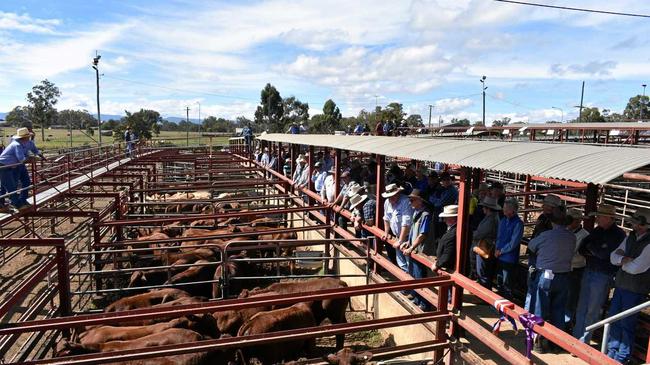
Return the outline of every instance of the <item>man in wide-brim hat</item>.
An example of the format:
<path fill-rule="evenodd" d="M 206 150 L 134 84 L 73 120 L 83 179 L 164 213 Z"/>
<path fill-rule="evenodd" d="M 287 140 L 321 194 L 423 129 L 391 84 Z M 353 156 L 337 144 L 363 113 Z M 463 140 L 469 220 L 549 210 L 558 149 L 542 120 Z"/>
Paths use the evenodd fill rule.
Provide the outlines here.
<path fill-rule="evenodd" d="M 571 264 L 571 271 L 569 275 L 569 286 L 568 295 L 565 318 L 567 324 L 571 324 L 575 322 L 575 317 L 578 301 L 578 296 L 580 292 L 580 285 L 586 264 L 586 258 L 578 252 L 584 240 L 589 234 L 589 232 L 583 228 L 582 223 L 585 217 L 582 211 L 575 208 L 567 209 L 567 216 L 569 221 L 567 228 L 569 231 L 573 232 L 576 237 L 576 246 L 573 258 Z"/>
<path fill-rule="evenodd" d="M 492 253 L 494 249 L 499 225 L 499 212 L 502 208 L 497 202 L 496 198 L 491 196 L 487 196 L 478 204 L 485 215 L 474 232 L 472 238 L 472 250 L 476 252 L 478 246 L 483 242 L 483 248 L 489 251 L 481 254 Z M 493 255 L 482 257 L 479 254 L 476 258 L 476 269 L 479 283 L 485 287 L 491 290 L 496 266 L 496 261 Z"/>
<path fill-rule="evenodd" d="M 650 236 L 648 232 L 650 225 L 650 209 L 639 207 L 630 219 L 633 229 L 626 238 L 611 255 L 610 262 L 619 267 L 615 279 L 615 289 L 607 317 L 611 317 L 634 307 L 644 302 L 650 290 Z M 627 363 L 630 359 L 636 335 L 635 331 L 638 315 L 636 314 L 612 323 L 608 345 L 608 356 L 621 363 Z"/>
<path fill-rule="evenodd" d="M 458 211 L 458 205 L 449 205 L 444 207 L 442 212 L 439 215 L 443 220 L 447 228 L 445 232 L 437 242 L 436 257 L 436 261 L 432 266 L 432 270 L 435 271 L 438 269 L 449 271 L 455 270 L 456 238 L 456 230 Z"/>
<path fill-rule="evenodd" d="M 396 184 L 390 184 L 385 187 L 385 191 L 381 196 L 387 199 L 384 203 L 384 214 L 383 218 L 384 222 L 385 232 L 381 239 L 386 242 L 388 238 L 392 237 L 396 239 L 395 243 L 385 245 L 388 257 L 392 262 L 400 267 L 403 271 L 408 272 L 408 263 L 405 257 L 399 248 L 403 243 L 408 241 L 411 225 L 412 209 L 408 198 L 401 193 L 403 189 Z"/>
<path fill-rule="evenodd" d="M 24 128 L 18 128 L 9 145 L 4 149 L 0 155 L 0 183 L 4 192 L 9 193 L 15 192 L 18 188 L 19 180 L 19 165 L 29 160 L 26 154 L 26 147 L 29 142 L 31 135 L 28 129 Z M 12 206 L 18 209 L 23 209 L 31 206 L 25 199 L 21 199 L 20 195 L 15 193 L 9 196 Z M 0 208 L 2 213 L 8 213 L 13 212 L 11 208 L 4 205 L 4 198 L 0 198 Z M 22 187 L 26 188 L 30 185 Z"/>
<path fill-rule="evenodd" d="M 592 333 L 585 331 L 585 328 L 601 319 L 602 309 L 608 298 L 617 267 L 610 262 L 610 256 L 613 252 L 625 238 L 625 233 L 616 223 L 616 207 L 609 204 L 600 204 L 595 212 L 590 212 L 589 217 L 595 217 L 597 225 L 584 240 L 578 252 L 586 258 L 585 270 L 583 274 L 576 312 L 576 317 L 573 332 L 573 336 L 586 343 L 590 341 Z"/>

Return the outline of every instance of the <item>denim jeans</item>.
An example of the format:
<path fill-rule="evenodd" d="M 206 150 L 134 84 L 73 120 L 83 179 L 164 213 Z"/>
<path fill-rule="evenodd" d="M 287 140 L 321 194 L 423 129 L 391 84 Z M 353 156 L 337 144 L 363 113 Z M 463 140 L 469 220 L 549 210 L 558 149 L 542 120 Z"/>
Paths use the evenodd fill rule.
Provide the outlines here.
<path fill-rule="evenodd" d="M 537 276 L 538 288 L 538 293 L 534 314 L 542 318 L 563 331 L 565 327 L 564 317 L 568 293 L 568 285 L 569 277 L 568 273 L 555 273 L 553 279 L 548 279 L 544 277 L 544 270 L 540 270 Z"/>
<path fill-rule="evenodd" d="M 397 266 L 405 272 L 409 273 L 409 265 L 408 261 L 411 259 L 405 256 L 400 249 L 395 249 L 396 255 L 396 260 Z"/>
<path fill-rule="evenodd" d="M 611 274 L 594 271 L 587 268 L 583 274 L 577 308 L 575 325 L 573 331 L 573 336 L 588 344 L 591 338 L 591 333 L 586 333 L 585 328 L 601 319 L 602 311 L 604 304 L 606 303 L 613 279 Z"/>
<path fill-rule="evenodd" d="M 484 259 L 478 255 L 476 255 L 476 266 L 478 279 L 480 284 L 486 288 L 491 289 L 492 287 L 494 274 L 495 264 L 495 259 Z"/>
<path fill-rule="evenodd" d="M 583 268 L 574 268 L 569 275 L 569 295 L 567 301 L 567 305 L 565 313 L 565 322 L 568 326 L 575 322 L 576 312 L 580 290 L 582 277 L 585 269 Z"/>
<path fill-rule="evenodd" d="M 607 345 L 608 352 L 607 355 L 611 358 L 619 362 L 623 363 L 629 359 L 635 339 L 635 331 L 638 315 L 638 313 L 612 323 L 610 330 L 610 336 Z M 608 317 L 615 315 L 640 304 L 645 300 L 646 295 L 632 292 L 624 289 L 616 288 L 609 308 Z"/>
<path fill-rule="evenodd" d="M 24 188 L 31 186 L 31 182 L 27 167 L 23 163 L 17 167 L 18 171 L 19 179 L 21 185 L 21 189 L 25 189 L 20 192 L 19 199 L 22 204 L 26 203 L 29 193 L 29 189 Z"/>
<path fill-rule="evenodd" d="M 10 168 L 0 168 L 0 183 L 2 186 L 4 192 L 9 193 L 15 192 L 17 189 L 19 175 L 18 174 L 18 169 L 14 167 Z M 10 195 L 9 198 L 13 206 L 17 207 L 21 206 L 20 201 L 18 194 L 14 194 Z"/>
<path fill-rule="evenodd" d="M 408 273 L 415 279 L 420 279 L 426 277 L 426 269 L 424 265 L 417 261 L 413 259 L 409 256 L 408 258 Z M 414 289 L 410 293 L 415 297 L 414 304 L 424 306 L 428 308 L 430 307 L 428 302 L 423 299 Z"/>
<path fill-rule="evenodd" d="M 534 312 L 537 300 L 537 286 L 538 286 L 537 282 L 539 271 L 530 272 L 529 270 L 527 278 L 527 290 L 525 300 L 524 309 L 532 314 Z"/>
<path fill-rule="evenodd" d="M 513 300 L 512 291 L 512 276 L 515 269 L 516 265 L 515 263 L 511 263 L 498 260 L 497 263 L 497 287 L 498 293 L 508 300 Z"/>

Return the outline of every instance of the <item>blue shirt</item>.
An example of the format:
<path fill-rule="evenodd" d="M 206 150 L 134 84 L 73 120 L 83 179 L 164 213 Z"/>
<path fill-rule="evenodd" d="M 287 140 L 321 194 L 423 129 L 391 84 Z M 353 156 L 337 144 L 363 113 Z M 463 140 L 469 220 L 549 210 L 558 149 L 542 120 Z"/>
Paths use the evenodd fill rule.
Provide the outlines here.
<path fill-rule="evenodd" d="M 314 187 L 315 191 L 319 192 L 323 189 L 326 177 L 327 177 L 327 171 L 325 170 L 321 170 L 316 173 L 316 174 L 312 176 L 312 180 L 314 183 Z"/>
<path fill-rule="evenodd" d="M 402 226 L 411 226 L 411 218 L 414 213 L 408 198 L 404 195 L 402 195 L 394 207 L 387 198 L 384 204 L 384 214 L 383 219 L 389 221 L 390 228 L 393 234 L 398 237 L 400 236 Z"/>
<path fill-rule="evenodd" d="M 21 163 L 25 161 L 26 157 L 26 147 L 18 140 L 12 139 L 11 143 L 4 149 L 0 155 L 0 164 L 5 165 L 11 165 Z"/>
<path fill-rule="evenodd" d="M 501 253 L 498 259 L 503 262 L 510 263 L 517 263 L 519 257 L 520 245 L 524 230 L 524 226 L 522 221 L 516 213 L 512 218 L 502 217 L 499 223 L 496 242 L 496 249 L 500 251 Z"/>
<path fill-rule="evenodd" d="M 448 205 L 456 204 L 458 199 L 458 192 L 454 186 L 452 185 L 445 187 L 441 187 L 437 193 L 429 197 L 429 200 L 434 207 L 437 212 L 441 212 L 444 207 Z"/>
<path fill-rule="evenodd" d="M 41 154 L 40 150 L 37 148 L 33 140 L 30 139 L 24 147 L 26 152 L 31 152 L 33 155 L 38 156 Z"/>
<path fill-rule="evenodd" d="M 546 270 L 551 270 L 555 273 L 567 273 L 571 271 L 571 262 L 574 254 L 576 239 L 574 234 L 563 226 L 553 225 L 553 229 L 545 231 L 530 241 L 527 248 L 532 252 L 536 254 L 536 259 L 535 268 Z"/>
<path fill-rule="evenodd" d="M 429 233 L 431 217 L 431 215 L 429 214 L 420 219 L 419 229 L 417 233 L 412 229 L 409 234 L 409 240 L 412 246 L 417 237 L 420 235 L 425 235 Z M 422 210 L 414 210 L 413 213 L 412 222 L 415 221 L 415 218 L 417 215 L 422 213 Z"/>

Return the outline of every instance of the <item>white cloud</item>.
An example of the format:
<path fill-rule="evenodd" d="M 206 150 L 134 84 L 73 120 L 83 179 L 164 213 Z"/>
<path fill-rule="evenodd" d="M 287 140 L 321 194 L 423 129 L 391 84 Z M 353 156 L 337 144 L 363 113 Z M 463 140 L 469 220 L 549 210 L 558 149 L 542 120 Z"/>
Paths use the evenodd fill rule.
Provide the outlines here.
<path fill-rule="evenodd" d="M 434 103 L 434 109 L 437 113 L 448 114 L 463 110 L 473 105 L 474 104 L 473 100 L 465 98 L 448 98 L 439 100 Z"/>
<path fill-rule="evenodd" d="M 33 18 L 27 14 L 19 14 L 0 11 L 0 30 L 13 30 L 28 33 L 34 33 L 53 34 L 55 27 L 61 24 L 61 21 L 57 19 L 37 19 Z"/>

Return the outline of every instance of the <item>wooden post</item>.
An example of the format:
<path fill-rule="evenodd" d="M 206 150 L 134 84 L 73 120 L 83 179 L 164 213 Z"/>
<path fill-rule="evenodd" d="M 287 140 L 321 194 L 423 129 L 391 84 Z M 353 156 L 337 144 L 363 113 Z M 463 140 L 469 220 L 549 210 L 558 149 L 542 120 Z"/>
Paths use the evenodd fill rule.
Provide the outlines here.
<path fill-rule="evenodd" d="M 460 172 L 458 210 L 456 250 L 456 261 L 455 266 L 458 273 L 464 274 L 469 249 L 470 245 L 469 238 L 470 223 L 469 216 L 470 189 L 471 183 L 471 171 L 467 168 L 462 168 Z M 462 296 L 463 292 L 462 288 L 454 285 L 452 295 L 452 306 L 454 310 L 460 310 L 462 303 Z M 452 322 L 451 327 L 452 334 L 456 335 L 458 328 L 456 324 Z"/>

